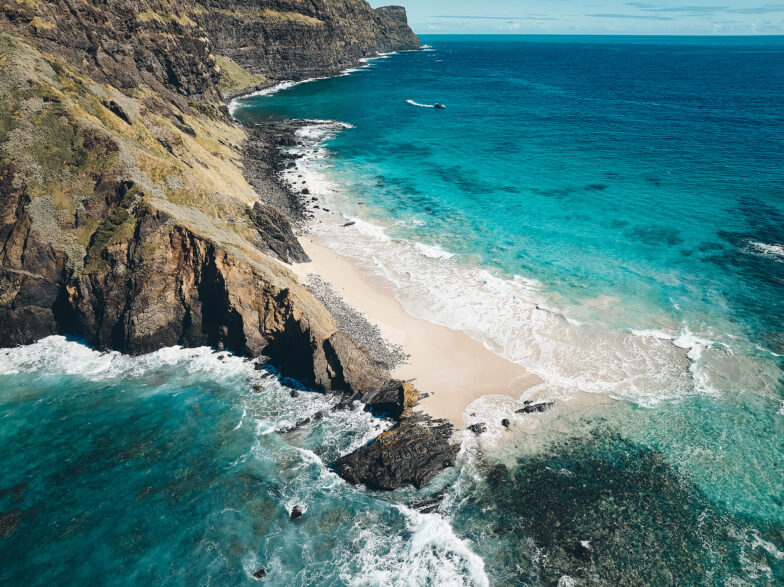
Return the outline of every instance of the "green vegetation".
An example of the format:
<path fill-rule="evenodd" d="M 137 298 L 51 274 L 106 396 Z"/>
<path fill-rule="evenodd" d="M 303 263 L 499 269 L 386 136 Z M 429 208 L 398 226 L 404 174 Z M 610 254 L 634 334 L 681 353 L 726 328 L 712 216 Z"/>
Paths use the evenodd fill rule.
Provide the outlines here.
<path fill-rule="evenodd" d="M 129 210 L 142 195 L 138 188 L 134 187 L 128 191 L 120 205 L 112 209 L 108 217 L 102 221 L 92 236 L 87 252 L 87 256 L 84 269 L 87 272 L 99 272 L 109 267 L 103 256 L 102 252 L 109 246 L 124 241 L 131 237 L 135 228 L 136 220 Z"/>
<path fill-rule="evenodd" d="M 324 21 L 296 12 L 284 12 L 267 9 L 257 9 L 241 11 L 222 9 L 216 9 L 211 12 L 216 12 L 239 19 L 248 19 L 284 22 L 314 27 L 324 26 Z"/>
<path fill-rule="evenodd" d="M 216 56 L 217 63 L 220 68 L 220 73 L 219 86 L 222 92 L 226 93 L 230 92 L 239 91 L 257 86 L 265 82 L 266 78 L 263 76 L 254 74 L 248 71 L 228 57 L 222 56 Z"/>

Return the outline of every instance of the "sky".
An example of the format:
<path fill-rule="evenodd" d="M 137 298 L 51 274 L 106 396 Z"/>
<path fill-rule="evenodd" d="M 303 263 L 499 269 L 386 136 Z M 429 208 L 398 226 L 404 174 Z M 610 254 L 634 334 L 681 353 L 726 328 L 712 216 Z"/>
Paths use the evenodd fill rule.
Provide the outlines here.
<path fill-rule="evenodd" d="M 727 35 L 784 34 L 784 0 L 658 0 L 638 1 L 616 0 L 390 0 L 386 1 L 370 0 L 374 7 L 392 3 L 406 6 L 411 27 L 419 34 L 451 33 L 590 34 L 649 34 L 694 35 L 723 34 Z"/>

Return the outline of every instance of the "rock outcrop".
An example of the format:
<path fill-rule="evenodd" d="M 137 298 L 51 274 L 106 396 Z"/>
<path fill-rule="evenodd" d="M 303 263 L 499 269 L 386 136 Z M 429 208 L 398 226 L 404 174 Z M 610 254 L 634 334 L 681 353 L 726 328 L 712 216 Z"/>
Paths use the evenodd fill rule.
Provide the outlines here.
<path fill-rule="evenodd" d="M 448 422 L 441 420 L 433 420 L 421 414 L 412 414 L 403 418 L 394 426 L 380 435 L 372 442 L 337 460 L 336 465 L 339 474 L 349 482 L 357 484 L 361 483 L 373 489 L 390 490 L 406 485 L 412 485 L 420 489 L 445 468 L 453 466 L 459 449 L 451 440 L 453 429 Z"/>
<path fill-rule="evenodd" d="M 419 48 L 421 43 L 419 39 L 413 32 L 409 26 L 406 11 L 403 6 L 385 6 L 375 9 L 379 24 L 381 42 L 378 43 L 379 51 L 415 50 Z"/>
<path fill-rule="evenodd" d="M 340 330 L 330 314 L 284 264 L 308 260 L 291 229 L 298 211 L 275 178 L 277 141 L 266 128 L 250 133 L 231 121 L 221 92 L 282 75 L 301 77 L 338 70 L 377 50 L 412 48 L 419 43 L 404 23 L 403 9 L 373 10 L 362 0 L 269 1 L 215 0 L 111 0 L 89 3 L 78 0 L 9 0 L 0 11 L 0 346 L 26 344 L 55 333 L 80 336 L 96 348 L 139 354 L 170 345 L 210 345 L 246 356 L 267 356 L 283 373 L 315 389 L 340 393 L 394 418 L 406 417 L 417 398 L 414 388 L 391 378 L 387 368 Z M 405 418 L 399 429 L 412 447 L 417 419 Z M 395 480 L 420 483 L 424 477 L 396 472 L 383 485 L 391 487 Z M 434 459 L 443 465 L 445 448 Z"/>
<path fill-rule="evenodd" d="M 388 7 L 374 10 L 363 0 L 317 0 L 310 2 L 291 0 L 199 0 L 205 10 L 194 15 L 216 45 L 215 49 L 250 72 L 274 79 L 299 79 L 333 74 L 357 64 L 359 59 L 387 51 L 417 49 L 420 45 L 419 40 L 408 26 L 404 7 Z"/>

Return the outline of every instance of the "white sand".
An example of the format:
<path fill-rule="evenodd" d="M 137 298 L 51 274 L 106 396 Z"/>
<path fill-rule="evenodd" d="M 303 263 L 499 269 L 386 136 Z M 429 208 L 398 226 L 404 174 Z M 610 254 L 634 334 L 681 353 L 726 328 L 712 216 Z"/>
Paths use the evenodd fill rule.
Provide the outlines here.
<path fill-rule="evenodd" d="M 293 266 L 304 282 L 308 274 L 315 274 L 325 281 L 352 306 L 378 327 L 389 342 L 401 345 L 410 356 L 407 363 L 395 369 L 394 376 L 414 382 L 420 393 L 430 395 L 420 401 L 419 408 L 434 417 L 449 419 L 455 426 L 462 427 L 468 423 L 462 418 L 466 407 L 479 397 L 490 395 L 508 396 L 517 401 L 526 389 L 541 382 L 540 378 L 532 374 L 527 374 L 524 368 L 497 355 L 466 334 L 409 315 L 395 297 L 390 286 L 364 272 L 353 260 L 339 255 L 310 236 L 299 239 L 312 262 Z"/>

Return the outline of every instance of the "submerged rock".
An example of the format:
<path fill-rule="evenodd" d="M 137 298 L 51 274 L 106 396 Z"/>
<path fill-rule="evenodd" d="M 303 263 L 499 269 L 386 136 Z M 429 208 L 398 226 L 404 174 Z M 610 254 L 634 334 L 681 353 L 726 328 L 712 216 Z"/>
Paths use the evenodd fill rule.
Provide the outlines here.
<path fill-rule="evenodd" d="M 485 424 L 483 423 L 476 423 L 467 427 L 467 429 L 474 433 L 476 435 L 480 435 L 485 432 L 486 432 L 487 429 Z"/>
<path fill-rule="evenodd" d="M 339 475 L 352 484 L 362 483 L 373 489 L 392 490 L 408 485 L 421 488 L 447 467 L 453 466 L 459 447 L 451 438 L 453 429 L 450 423 L 445 420 L 434 420 L 422 414 L 415 414 L 403 419 L 394 426 L 380 435 L 372 442 L 337 460 L 336 467 Z"/>
<path fill-rule="evenodd" d="M 296 505 L 297 506 L 294 506 L 290 514 L 290 519 L 292 520 L 296 520 L 302 517 L 304 512 L 303 511 L 300 506 Z"/>
<path fill-rule="evenodd" d="M 503 418 L 501 422 L 502 426 L 506 428 L 509 428 L 511 424 L 510 420 L 506 418 Z"/>
<path fill-rule="evenodd" d="M 265 569 L 259 569 L 252 574 L 253 577 L 258 580 L 264 579 L 267 575 L 267 573 Z"/>
<path fill-rule="evenodd" d="M 539 403 L 530 403 L 522 408 L 515 410 L 515 413 L 519 414 L 523 414 L 540 413 L 548 411 L 554 406 L 554 402 L 541 402 Z"/>
<path fill-rule="evenodd" d="M 17 508 L 6 512 L 0 513 L 0 538 L 9 538 L 17 529 L 21 519 L 21 511 Z"/>
<path fill-rule="evenodd" d="M 409 502 L 408 506 L 424 514 L 433 512 L 438 510 L 448 488 L 444 488 L 431 495 Z"/>

